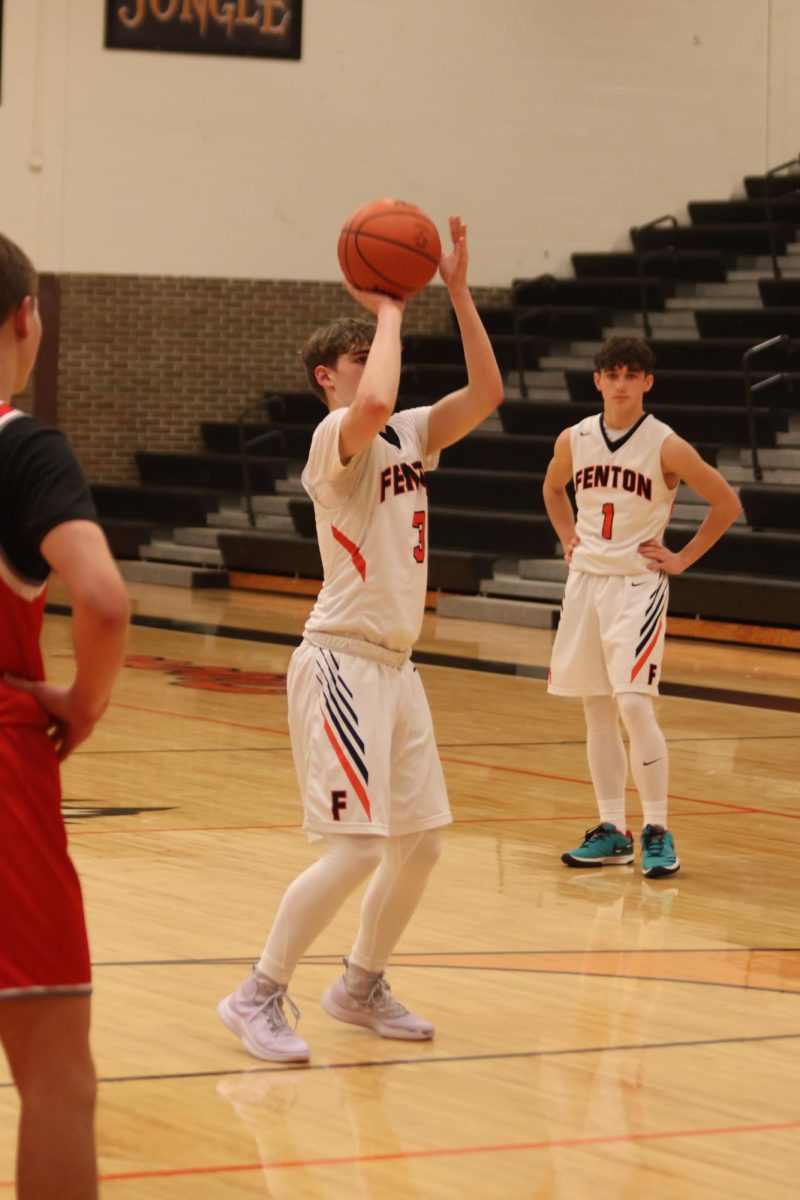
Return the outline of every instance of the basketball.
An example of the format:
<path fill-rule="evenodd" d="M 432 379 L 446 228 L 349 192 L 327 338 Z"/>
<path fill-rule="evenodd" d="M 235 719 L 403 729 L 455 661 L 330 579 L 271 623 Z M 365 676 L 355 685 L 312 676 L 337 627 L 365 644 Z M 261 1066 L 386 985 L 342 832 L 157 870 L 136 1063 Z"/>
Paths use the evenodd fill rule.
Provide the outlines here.
<path fill-rule="evenodd" d="M 435 275 L 441 256 L 441 243 L 435 224 L 421 209 L 412 204 L 397 199 L 381 199 L 364 204 L 343 224 L 338 243 L 338 258 L 343 273 L 347 281 L 358 290 L 383 293 L 398 299 L 406 299 L 423 289 Z"/>

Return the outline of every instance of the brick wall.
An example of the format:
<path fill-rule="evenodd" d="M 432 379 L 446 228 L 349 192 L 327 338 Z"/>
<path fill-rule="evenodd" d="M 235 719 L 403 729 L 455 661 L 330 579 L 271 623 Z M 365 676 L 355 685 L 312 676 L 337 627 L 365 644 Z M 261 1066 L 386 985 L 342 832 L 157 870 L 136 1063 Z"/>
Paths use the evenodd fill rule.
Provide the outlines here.
<path fill-rule="evenodd" d="M 137 482 L 134 454 L 137 449 L 192 451 L 202 449 L 199 427 L 202 420 L 231 418 L 266 390 L 303 389 L 308 386 L 296 352 L 313 328 L 345 313 L 363 313 L 337 283 L 78 274 L 60 276 L 59 423 L 68 434 L 91 482 Z M 414 332 L 446 332 L 452 329 L 447 291 L 433 286 L 408 303 L 405 328 Z M 508 292 L 500 288 L 474 289 L 477 302 L 484 304 L 508 303 Z"/>

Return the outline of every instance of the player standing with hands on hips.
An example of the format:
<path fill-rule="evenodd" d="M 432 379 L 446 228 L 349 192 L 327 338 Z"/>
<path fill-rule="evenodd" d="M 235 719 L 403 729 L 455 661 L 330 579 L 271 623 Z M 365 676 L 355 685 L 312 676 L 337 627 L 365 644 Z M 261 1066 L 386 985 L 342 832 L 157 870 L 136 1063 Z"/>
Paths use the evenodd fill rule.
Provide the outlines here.
<path fill-rule="evenodd" d="M 43 333 L 36 302 L 36 274 L 26 255 L 0 234 L 0 848 L 0 1036 L 21 1101 L 17 1162 L 19 1200 L 92 1200 L 98 1194 L 94 1134 L 95 1075 L 89 1045 L 91 974 L 80 886 L 70 859 L 60 805 L 59 763 L 89 736 L 105 709 L 124 656 L 129 609 L 125 589 L 96 518 L 91 496 L 76 459 L 62 433 L 9 406 L 10 399 L 25 388 Z M 45 682 L 39 640 L 50 568 L 58 572 L 71 597 L 75 676 L 66 687 Z"/>
<path fill-rule="evenodd" d="M 219 1016 L 256 1058 L 279 1061 L 306 1061 L 310 1047 L 291 1030 L 284 1013 L 288 985 L 298 961 L 355 889 L 369 877 L 356 938 L 341 977 L 322 996 L 322 1007 L 334 1018 L 370 1029 L 384 1037 L 422 1040 L 434 1036 L 432 1023 L 408 1011 L 393 998 L 384 974 L 391 953 L 416 908 L 441 849 L 440 828 L 452 821 L 427 698 L 409 653 L 421 630 L 427 584 L 428 544 L 426 474 L 437 466 L 440 451 L 468 434 L 502 403 L 503 384 L 493 351 L 468 289 L 466 227 L 458 215 L 449 218 L 453 249 L 439 264 L 459 324 L 467 370 L 467 385 L 430 406 L 395 413 L 400 378 L 403 301 L 350 289 L 354 297 L 377 321 L 341 320 L 314 333 L 302 353 L 312 387 L 329 411 L 315 431 L 302 480 L 313 501 L 324 574 L 322 589 L 289 667 L 287 680 L 291 742 L 310 838 L 324 843 L 324 854 L 291 884 L 284 895 L 262 955 L 252 974 L 218 1005 Z"/>
<path fill-rule="evenodd" d="M 653 385 L 654 355 L 647 344 L 636 339 L 612 338 L 605 342 L 596 356 L 594 382 L 603 399 L 603 412 L 563 431 L 557 438 L 543 486 L 545 507 L 562 545 L 569 568 L 561 617 L 552 652 L 549 689 L 552 694 L 582 697 L 587 727 L 587 754 L 601 822 L 587 832 L 582 845 L 561 855 L 568 867 L 588 867 L 632 863 L 635 853 L 625 817 L 626 754 L 619 727 L 620 715 L 629 735 L 631 769 L 643 808 L 642 871 L 648 877 L 672 876 L 681 867 L 667 823 L 668 751 L 653 708 L 663 655 L 670 575 L 683 572 L 717 542 L 742 510 L 739 500 L 725 480 L 690 445 L 643 408 L 644 397 Z M 661 542 L 681 479 L 710 504 L 709 512 L 693 537 L 676 553 Z M 565 486 L 573 480 L 577 509 L 577 523 Z"/>

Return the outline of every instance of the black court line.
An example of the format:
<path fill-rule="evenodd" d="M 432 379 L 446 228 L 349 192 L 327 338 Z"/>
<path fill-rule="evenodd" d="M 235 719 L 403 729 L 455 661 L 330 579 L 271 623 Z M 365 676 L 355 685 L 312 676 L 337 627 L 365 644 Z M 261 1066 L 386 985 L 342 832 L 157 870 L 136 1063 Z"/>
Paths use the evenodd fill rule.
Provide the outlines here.
<path fill-rule="evenodd" d="M 741 946 L 722 948 L 642 948 L 634 947 L 591 951 L 595 954 L 653 954 L 714 955 L 758 953 L 783 954 L 800 954 L 800 946 L 767 946 L 763 947 Z M 523 948 L 514 950 L 506 950 L 410 952 L 399 957 L 429 958 L 512 957 L 523 955 L 586 955 L 587 948 L 569 949 L 539 949 Z M 224 965 L 252 964 L 252 956 L 235 956 L 158 960 L 113 960 L 93 962 L 92 968 L 111 967 Z M 343 952 L 330 952 L 303 956 L 299 965 L 312 965 L 341 964 Z M 395 962 L 392 969 L 408 968 L 413 969 L 424 964 Z M 464 967 L 460 969 L 484 969 L 477 963 L 475 968 Z"/>
<path fill-rule="evenodd" d="M 212 1078 L 234 1075 L 248 1075 L 289 1071 L 312 1072 L 379 1068 L 383 1067 L 440 1065 L 444 1064 L 537 1059 L 654 1050 L 749 1044 L 800 1039 L 800 1032 L 796 1033 L 657 1042 L 636 1043 L 564 1049 L 500 1052 L 480 1054 L 435 1056 L 321 1064 L 284 1064 L 272 1067 L 164 1073 L 138 1075 L 99 1077 L 98 1083 L 105 1084 Z M 12 1082 L 0 1083 L 0 1089 L 9 1089 L 15 1086 Z"/>
<path fill-rule="evenodd" d="M 300 640 L 298 635 L 259 630 L 138 614 L 132 614 L 131 625 L 177 632 L 185 632 L 230 639 L 271 644 L 297 646 Z M 800 712 L 800 698 L 770 694 L 720 689 L 662 681 L 659 686 L 661 695 L 679 697 L 711 702 L 795 712 Z M 414 651 L 413 659 L 416 664 L 542 680 L 548 679 L 549 669 L 545 667 L 422 651 Z M 55 615 L 68 616 L 72 613 L 69 605 L 46 605 L 46 611 Z"/>
<path fill-rule="evenodd" d="M 83 756 L 121 756 L 131 755 L 228 754 L 249 753 L 270 755 L 291 753 L 291 746 L 253 746 L 205 747 L 201 749 L 194 747 L 165 749 L 161 748 L 143 748 L 107 750 L 84 749 L 82 745 L 78 752 Z M 585 739 L 568 740 L 482 743 L 473 741 L 459 742 L 437 742 L 440 750 L 469 748 L 478 749 L 537 749 L 545 747 L 574 746 L 585 746 Z M 799 734 L 777 735 L 748 735 L 666 738 L 667 744 L 672 745 L 754 741 L 761 742 L 777 740 L 797 741 L 800 736 Z"/>
<path fill-rule="evenodd" d="M 433 969 L 439 971 L 467 971 L 545 976 L 565 976 L 585 979 L 600 979 L 634 981 L 646 983 L 662 983 L 729 990 L 796 996 L 800 999 L 800 992 L 796 989 L 734 983 L 721 981 L 665 976 L 645 976 L 620 972 L 582 971 L 556 968 L 507 967 L 482 964 L 439 964 L 426 967 L 422 964 L 393 964 L 393 970 L 403 967 L 410 969 Z M 102 963 L 92 965 L 98 968 L 117 965 L 140 966 L 167 965 L 159 963 L 143 963 L 124 964 Z M 581 954 L 598 952 L 584 951 L 563 952 L 557 951 L 541 951 L 542 954 L 576 953 Z M 252 958 L 231 960 L 235 963 L 251 965 Z M 202 959 L 193 964 L 188 960 L 175 965 L 201 965 Z M 218 964 L 213 960 L 204 965 L 221 965 L 227 961 L 222 959 Z"/>

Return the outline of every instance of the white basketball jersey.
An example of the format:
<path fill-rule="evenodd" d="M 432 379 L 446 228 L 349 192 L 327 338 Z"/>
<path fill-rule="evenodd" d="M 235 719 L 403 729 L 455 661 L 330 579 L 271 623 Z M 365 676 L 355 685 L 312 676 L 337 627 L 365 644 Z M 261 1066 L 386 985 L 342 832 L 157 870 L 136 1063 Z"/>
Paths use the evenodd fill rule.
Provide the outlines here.
<path fill-rule="evenodd" d="M 424 610 L 428 571 L 428 505 L 425 473 L 438 465 L 438 454 L 426 454 L 429 407 L 394 412 L 384 431 L 344 466 L 339 455 L 340 425 L 347 409 L 333 410 L 316 429 L 301 482 L 314 502 L 316 526 L 324 573 L 323 587 L 305 626 L 307 633 L 319 632 L 361 639 L 394 650 L 407 651 L 419 637 Z"/>
<path fill-rule="evenodd" d="M 606 429 L 601 415 L 589 417 L 571 428 L 570 436 L 573 466 L 573 480 L 577 510 L 576 532 L 581 541 L 573 553 L 571 567 L 576 570 L 605 575 L 636 575 L 648 570 L 648 561 L 638 553 L 638 545 L 647 540 L 661 540 L 670 516 L 677 489 L 667 487 L 661 465 L 661 443 L 674 431 L 649 413 L 645 413 L 630 430 L 615 441 Z"/>

